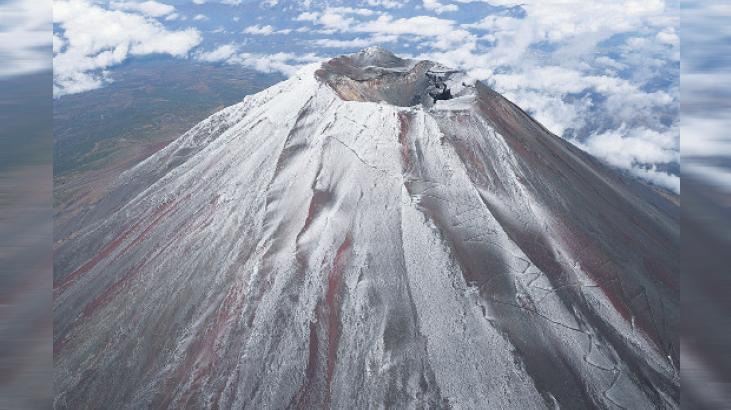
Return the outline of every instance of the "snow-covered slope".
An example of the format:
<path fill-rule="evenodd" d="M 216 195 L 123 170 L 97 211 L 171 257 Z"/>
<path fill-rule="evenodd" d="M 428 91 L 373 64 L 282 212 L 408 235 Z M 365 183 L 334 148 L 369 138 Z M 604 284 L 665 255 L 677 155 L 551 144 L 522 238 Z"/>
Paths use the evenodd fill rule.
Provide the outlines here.
<path fill-rule="evenodd" d="M 55 261 L 54 337 L 56 408 L 383 408 L 676 408 L 679 400 L 678 318 L 679 314 L 677 207 L 644 185 L 624 179 L 548 131 L 495 92 L 435 63 L 402 60 L 381 49 L 370 49 L 306 68 L 292 78 L 211 116 L 149 159 L 123 174 L 107 196 L 60 230 Z"/>

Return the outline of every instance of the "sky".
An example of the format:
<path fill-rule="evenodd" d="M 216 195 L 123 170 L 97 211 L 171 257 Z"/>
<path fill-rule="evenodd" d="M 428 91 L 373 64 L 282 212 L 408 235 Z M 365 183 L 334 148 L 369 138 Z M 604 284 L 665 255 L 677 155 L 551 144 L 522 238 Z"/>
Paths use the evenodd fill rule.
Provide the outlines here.
<path fill-rule="evenodd" d="M 677 193 L 680 189 L 679 169 L 680 81 L 679 2 L 661 0 L 355 0 L 351 1 L 285 0 L 252 1 L 248 0 L 54 0 L 52 42 L 55 97 L 94 90 L 114 81 L 114 70 L 129 60 L 157 56 L 216 64 L 232 64 L 291 76 L 300 66 L 377 44 L 405 57 L 431 59 L 466 71 L 486 83 L 530 113 L 548 129 L 617 168 Z M 20 0 L 6 0 L 0 7 L 31 3 Z M 27 39 L 30 46 L 39 39 Z M 26 27 L 38 23 L 28 20 Z"/>

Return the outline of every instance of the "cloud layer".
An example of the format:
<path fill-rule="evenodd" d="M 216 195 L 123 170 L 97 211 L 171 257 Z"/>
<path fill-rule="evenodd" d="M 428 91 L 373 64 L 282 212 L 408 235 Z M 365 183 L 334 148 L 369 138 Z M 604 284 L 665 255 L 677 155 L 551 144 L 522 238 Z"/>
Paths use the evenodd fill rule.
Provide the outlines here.
<path fill-rule="evenodd" d="M 220 63 L 235 64 L 255 69 L 255 70 L 268 73 L 279 72 L 286 75 L 292 75 L 302 66 L 315 62 L 321 61 L 322 58 L 314 54 L 307 54 L 303 55 L 299 54 L 282 52 L 272 54 L 239 52 L 239 47 L 234 44 L 224 44 L 210 51 L 198 52 L 195 57 L 200 61 L 215 63 Z"/>
<path fill-rule="evenodd" d="M 142 2 L 126 1 L 114 1 L 110 3 L 111 9 L 138 12 L 151 17 L 161 17 L 169 15 L 175 12 L 175 7 L 170 5 L 151 0 Z"/>
<path fill-rule="evenodd" d="M 120 10 L 110 10 L 84 0 L 56 0 L 54 4 L 53 22 L 58 28 L 53 37 L 54 59 L 54 95 L 58 96 L 86 91 L 100 86 L 109 79 L 109 74 L 106 70 L 123 62 L 131 56 L 141 56 L 157 54 L 165 54 L 176 57 L 184 57 L 202 41 L 200 31 L 192 27 L 180 30 L 169 30 L 151 16 L 163 16 L 173 14 L 174 8 L 151 1 L 143 3 L 111 3 Z M 136 12 L 120 11 L 131 10 Z"/>

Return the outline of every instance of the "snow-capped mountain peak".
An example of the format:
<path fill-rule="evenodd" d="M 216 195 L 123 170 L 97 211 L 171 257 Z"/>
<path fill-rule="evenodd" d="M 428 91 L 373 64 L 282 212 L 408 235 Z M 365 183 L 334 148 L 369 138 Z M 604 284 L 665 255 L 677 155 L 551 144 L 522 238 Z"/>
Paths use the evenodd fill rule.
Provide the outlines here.
<path fill-rule="evenodd" d="M 679 312 L 677 207 L 644 185 L 622 177 L 551 133 L 493 90 L 435 62 L 402 59 L 383 49 L 371 48 L 306 68 L 295 76 L 215 114 L 121 177 L 104 198 L 57 231 L 59 239 L 55 264 L 55 347 L 57 407 L 73 407 L 90 395 L 111 407 L 336 408 L 555 408 L 676 408 L 679 404 Z"/>

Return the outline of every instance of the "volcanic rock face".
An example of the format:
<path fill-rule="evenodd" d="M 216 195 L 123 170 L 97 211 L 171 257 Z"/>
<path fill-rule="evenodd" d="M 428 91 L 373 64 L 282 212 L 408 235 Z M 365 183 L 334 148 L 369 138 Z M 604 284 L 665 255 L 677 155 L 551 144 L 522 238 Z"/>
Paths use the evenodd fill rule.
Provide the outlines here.
<path fill-rule="evenodd" d="M 548 131 L 495 92 L 433 62 L 403 60 L 381 49 L 370 49 L 304 69 L 294 77 L 211 116 L 152 157 L 121 176 L 105 198 L 56 231 L 54 334 L 56 408 L 382 408 L 677 408 L 679 399 L 677 326 L 679 313 L 677 207 L 644 185 L 623 178 Z"/>
<path fill-rule="evenodd" d="M 431 61 L 418 61 L 401 59 L 379 48 L 369 48 L 357 54 L 335 58 L 325 63 L 314 73 L 317 79 L 328 84 L 342 100 L 368 102 L 382 102 L 392 105 L 406 107 L 420 104 L 429 109 L 438 100 L 447 100 L 467 92 L 466 78 L 462 72 L 453 70 Z"/>

